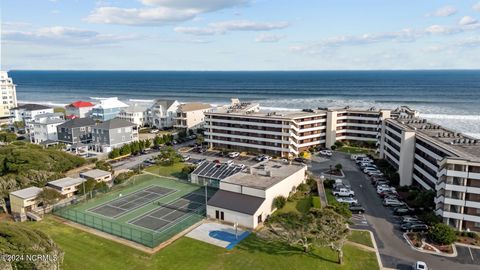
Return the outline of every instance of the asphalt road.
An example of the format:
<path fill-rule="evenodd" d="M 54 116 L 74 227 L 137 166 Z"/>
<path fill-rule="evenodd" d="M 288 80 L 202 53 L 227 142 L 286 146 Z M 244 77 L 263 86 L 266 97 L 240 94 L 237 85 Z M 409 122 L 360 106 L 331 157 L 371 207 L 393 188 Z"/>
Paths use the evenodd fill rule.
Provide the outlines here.
<path fill-rule="evenodd" d="M 445 269 L 463 269 L 467 270 L 471 269 L 480 270 L 480 250 L 457 246 L 458 257 L 454 258 L 448 258 L 419 252 L 414 250 L 406 243 L 398 226 L 398 221 L 393 215 L 390 209 L 383 206 L 381 201 L 367 176 L 360 171 L 348 155 L 341 153 L 334 153 L 333 157 L 327 159 L 319 158 L 315 158 L 310 166 L 311 171 L 319 175 L 328 169 L 330 165 L 341 163 L 345 174 L 345 178 L 349 181 L 360 203 L 365 207 L 366 211 L 364 215 L 368 224 L 359 224 L 358 228 L 369 229 L 374 233 L 384 267 L 399 269 L 413 269 L 412 266 L 416 261 L 422 261 L 426 262 L 430 269 L 436 270 Z"/>

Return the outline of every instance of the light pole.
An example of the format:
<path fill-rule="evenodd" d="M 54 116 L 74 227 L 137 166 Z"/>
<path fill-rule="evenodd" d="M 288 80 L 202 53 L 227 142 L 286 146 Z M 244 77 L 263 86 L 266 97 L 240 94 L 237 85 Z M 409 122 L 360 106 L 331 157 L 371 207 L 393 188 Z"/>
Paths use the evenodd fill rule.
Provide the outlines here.
<path fill-rule="evenodd" d="M 207 182 L 208 184 L 207 180 L 204 180 L 205 194 L 205 213 L 206 217 L 208 217 L 207 212 L 207 204 L 208 202 L 207 197 L 208 199 L 207 192 Z"/>

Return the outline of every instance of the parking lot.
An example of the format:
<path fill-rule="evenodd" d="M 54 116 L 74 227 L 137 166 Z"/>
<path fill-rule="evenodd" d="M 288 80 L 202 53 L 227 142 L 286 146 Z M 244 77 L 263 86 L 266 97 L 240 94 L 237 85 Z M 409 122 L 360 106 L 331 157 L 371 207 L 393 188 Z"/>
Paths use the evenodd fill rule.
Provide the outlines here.
<path fill-rule="evenodd" d="M 403 233 L 399 230 L 399 219 L 392 214 L 392 209 L 382 206 L 382 200 L 377 194 L 375 187 L 371 185 L 369 177 L 364 174 L 350 158 L 350 156 L 342 153 L 335 153 L 331 158 L 318 157 L 314 158 L 309 168 L 315 175 L 320 175 L 336 164 L 341 163 L 345 174 L 345 178 L 350 184 L 352 189 L 355 193 L 355 197 L 365 209 L 365 214 L 361 215 L 355 215 L 352 219 L 354 225 L 351 227 L 362 229 L 369 229 L 374 233 L 384 267 L 399 269 L 412 269 L 412 266 L 415 261 L 425 261 L 430 269 L 478 269 L 478 265 L 480 258 L 480 250 L 475 250 L 457 246 L 458 257 L 454 258 L 449 258 L 418 252 L 412 249 L 406 242 L 403 237 Z"/>

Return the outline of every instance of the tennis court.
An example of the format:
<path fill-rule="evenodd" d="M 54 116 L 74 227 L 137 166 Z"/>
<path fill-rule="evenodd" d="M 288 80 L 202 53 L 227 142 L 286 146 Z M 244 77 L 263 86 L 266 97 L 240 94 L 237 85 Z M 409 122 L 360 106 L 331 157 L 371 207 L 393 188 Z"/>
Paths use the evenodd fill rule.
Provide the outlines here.
<path fill-rule="evenodd" d="M 205 218 L 205 188 L 179 181 L 164 178 L 150 174 L 136 175 L 132 184 L 98 196 L 92 199 L 68 206 L 55 209 L 54 214 L 83 225 L 129 240 L 136 242 L 148 247 L 155 247 Z M 215 193 L 215 189 L 208 189 L 207 194 L 207 199 Z"/>
<path fill-rule="evenodd" d="M 119 198 L 102 205 L 89 209 L 88 211 L 112 218 L 115 218 L 131 211 L 138 208 L 143 206 L 160 198 L 168 195 L 176 191 L 176 190 L 171 189 L 158 186 L 150 186 L 146 188 L 130 194 L 126 196 L 122 196 L 119 193 Z"/>

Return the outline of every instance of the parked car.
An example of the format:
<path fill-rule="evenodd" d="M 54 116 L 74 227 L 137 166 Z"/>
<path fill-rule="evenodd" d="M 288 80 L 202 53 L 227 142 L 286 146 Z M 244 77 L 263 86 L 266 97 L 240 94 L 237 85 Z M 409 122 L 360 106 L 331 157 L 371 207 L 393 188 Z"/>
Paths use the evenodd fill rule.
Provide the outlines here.
<path fill-rule="evenodd" d="M 341 203 L 356 204 L 358 204 L 358 200 L 352 197 L 336 197 L 336 200 Z"/>
<path fill-rule="evenodd" d="M 235 158 L 239 156 L 241 154 L 238 152 L 231 152 L 227 155 L 231 158 Z"/>
<path fill-rule="evenodd" d="M 403 216 L 401 219 L 401 223 L 421 223 L 421 221 L 415 216 Z"/>
<path fill-rule="evenodd" d="M 231 166 L 235 163 L 231 160 L 227 160 L 226 162 L 225 160 L 225 164 L 229 166 Z"/>
<path fill-rule="evenodd" d="M 428 268 L 425 262 L 421 261 L 417 261 L 414 266 L 414 270 L 428 270 Z"/>
<path fill-rule="evenodd" d="M 236 166 L 242 169 L 246 168 L 245 167 L 245 165 L 243 164 L 237 164 Z"/>
<path fill-rule="evenodd" d="M 259 156 L 255 157 L 255 160 L 259 162 L 262 161 L 263 161 L 264 155 L 257 155 Z"/>
<path fill-rule="evenodd" d="M 187 161 L 190 160 L 191 156 L 189 155 L 182 155 L 182 157 L 183 161 Z"/>
<path fill-rule="evenodd" d="M 378 171 L 371 171 L 366 173 L 370 176 L 384 176 L 384 174 L 382 172 Z"/>
<path fill-rule="evenodd" d="M 342 188 L 335 190 L 332 192 L 334 196 L 347 197 L 353 197 L 355 195 L 354 191 L 351 190 L 346 188 Z"/>
<path fill-rule="evenodd" d="M 365 212 L 365 208 L 360 205 L 361 204 L 351 204 L 349 205 L 349 209 L 352 213 L 356 214 L 360 214 Z"/>
<path fill-rule="evenodd" d="M 400 216 L 407 215 L 411 213 L 412 213 L 412 209 L 411 209 L 403 206 L 399 206 L 401 207 L 394 208 L 393 213 L 395 215 Z"/>
<path fill-rule="evenodd" d="M 330 157 L 331 155 L 332 157 L 332 151 L 328 150 L 321 150 L 319 153 L 322 155 Z"/>
<path fill-rule="evenodd" d="M 299 157 L 295 158 L 294 157 L 294 161 L 306 164 L 308 161 L 307 159 Z"/>
<path fill-rule="evenodd" d="M 396 199 L 390 199 L 388 198 L 383 200 L 383 205 L 386 206 L 391 207 L 395 207 L 404 206 L 405 204 L 405 203 L 400 201 Z"/>
<path fill-rule="evenodd" d="M 428 230 L 428 226 L 426 224 L 416 223 L 405 223 L 407 224 L 402 224 L 400 227 L 402 231 L 423 232 Z"/>

